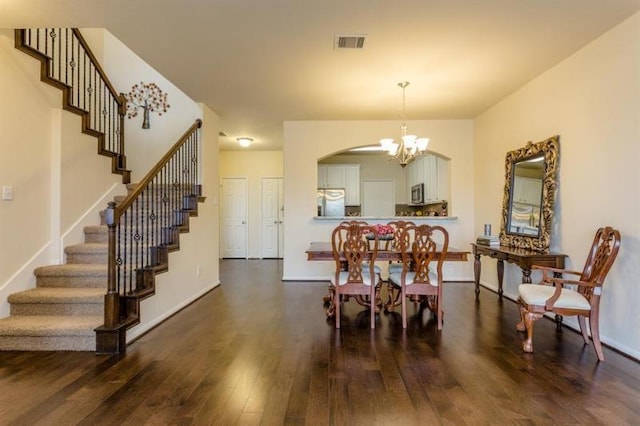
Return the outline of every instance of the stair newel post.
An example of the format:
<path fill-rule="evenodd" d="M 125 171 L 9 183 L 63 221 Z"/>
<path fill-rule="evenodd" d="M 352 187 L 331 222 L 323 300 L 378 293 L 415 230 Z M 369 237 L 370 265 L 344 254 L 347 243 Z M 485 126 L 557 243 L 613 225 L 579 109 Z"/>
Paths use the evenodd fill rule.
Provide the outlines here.
<path fill-rule="evenodd" d="M 109 202 L 108 207 L 105 213 L 105 221 L 108 227 L 108 290 L 105 296 L 105 305 L 104 318 L 106 327 L 116 327 L 119 323 L 119 294 L 116 283 L 116 230 L 117 226 L 115 220 L 115 210 L 116 206 L 115 202 Z"/>

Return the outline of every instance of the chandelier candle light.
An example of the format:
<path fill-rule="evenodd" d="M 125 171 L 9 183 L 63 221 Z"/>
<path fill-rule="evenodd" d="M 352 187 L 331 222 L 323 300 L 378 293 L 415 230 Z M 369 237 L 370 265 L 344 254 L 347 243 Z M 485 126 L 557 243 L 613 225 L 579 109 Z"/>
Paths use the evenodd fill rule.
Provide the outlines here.
<path fill-rule="evenodd" d="M 417 137 L 416 135 L 408 134 L 408 127 L 406 123 L 406 106 L 405 89 L 410 83 L 405 81 L 397 84 L 402 88 L 402 123 L 400 127 L 401 135 L 399 142 L 394 141 L 392 138 L 385 138 L 380 140 L 381 147 L 385 151 L 393 158 L 399 161 L 400 165 L 404 167 L 415 157 L 426 153 L 427 147 L 429 142 L 428 138 Z"/>

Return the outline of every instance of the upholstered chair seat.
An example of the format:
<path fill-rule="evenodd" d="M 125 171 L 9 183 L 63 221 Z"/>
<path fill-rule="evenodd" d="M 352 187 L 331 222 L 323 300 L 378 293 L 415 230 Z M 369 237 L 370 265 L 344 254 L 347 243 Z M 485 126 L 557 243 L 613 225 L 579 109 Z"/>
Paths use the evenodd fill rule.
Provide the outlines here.
<path fill-rule="evenodd" d="M 535 284 L 523 284 L 519 286 L 519 295 L 523 302 L 528 305 L 544 306 L 547 300 L 551 298 L 555 292 L 555 287 Z M 581 294 L 571 289 L 563 288 L 558 299 L 555 301 L 553 307 L 561 309 L 573 309 L 589 311 L 591 308 L 589 301 Z"/>

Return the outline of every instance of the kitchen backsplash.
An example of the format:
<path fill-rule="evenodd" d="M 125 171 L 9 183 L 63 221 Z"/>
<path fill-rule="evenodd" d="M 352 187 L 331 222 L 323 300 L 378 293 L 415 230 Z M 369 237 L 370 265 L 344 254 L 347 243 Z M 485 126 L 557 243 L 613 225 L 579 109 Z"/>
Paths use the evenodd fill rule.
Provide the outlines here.
<path fill-rule="evenodd" d="M 418 206 L 403 204 L 396 204 L 395 209 L 395 216 L 415 216 L 419 217 L 424 216 L 448 216 L 448 205 L 447 201 L 444 201 L 440 203 Z M 346 216 L 350 216 L 354 217 L 361 216 L 361 210 L 360 206 L 348 206 L 344 208 Z"/>

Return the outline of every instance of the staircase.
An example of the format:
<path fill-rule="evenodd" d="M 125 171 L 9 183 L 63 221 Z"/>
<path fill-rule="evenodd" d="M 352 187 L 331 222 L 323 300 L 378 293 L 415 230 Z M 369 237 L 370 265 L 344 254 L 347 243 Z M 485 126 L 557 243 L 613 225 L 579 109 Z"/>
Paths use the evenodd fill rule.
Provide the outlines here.
<path fill-rule="evenodd" d="M 0 350 L 29 351 L 96 351 L 96 335 L 94 330 L 104 323 L 104 297 L 107 287 L 107 225 L 84 227 L 85 243 L 66 247 L 67 264 L 44 266 L 35 269 L 36 288 L 31 289 L 10 295 L 8 299 L 10 306 L 10 316 L 0 319 Z"/>
<path fill-rule="evenodd" d="M 82 132 L 97 137 L 98 153 L 112 158 L 112 172 L 121 174 L 129 195 L 116 198 L 101 215 L 101 225 L 85 227 L 85 243 L 64 248 L 68 263 L 35 269 L 36 288 L 9 295 L 10 317 L 0 319 L 0 350 L 57 350 L 96 351 L 100 353 L 120 353 L 126 349 L 126 331 L 140 322 L 140 301 L 155 293 L 155 275 L 168 270 L 169 253 L 179 249 L 180 233 L 189 231 L 189 217 L 197 215 L 198 203 L 204 201 L 199 177 L 200 151 L 199 130 L 203 123 L 199 118 L 136 186 L 129 183 L 130 177 L 124 152 L 124 118 L 126 107 L 124 96 L 117 94 L 78 29 L 47 28 L 16 30 L 16 48 L 41 61 L 41 80 L 63 91 L 63 109 L 82 115 Z"/>

